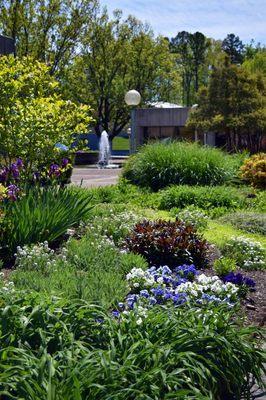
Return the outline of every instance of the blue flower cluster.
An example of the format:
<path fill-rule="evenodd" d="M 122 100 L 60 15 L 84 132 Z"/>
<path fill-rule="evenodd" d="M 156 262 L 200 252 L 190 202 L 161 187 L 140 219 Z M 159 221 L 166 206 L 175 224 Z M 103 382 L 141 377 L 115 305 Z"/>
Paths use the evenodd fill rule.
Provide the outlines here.
<path fill-rule="evenodd" d="M 236 273 L 230 272 L 230 273 L 223 277 L 222 279 L 225 283 L 229 282 L 234 284 L 238 286 L 242 286 L 244 285 L 250 288 L 254 288 L 256 284 L 255 283 L 253 279 L 244 276 L 240 273 Z"/>
<path fill-rule="evenodd" d="M 134 308 L 135 304 L 141 304 L 147 307 L 157 304 L 161 305 L 169 303 L 169 302 L 177 306 L 183 304 L 187 301 L 187 297 L 185 293 L 175 293 L 175 288 L 181 284 L 193 280 L 198 273 L 194 265 L 184 265 L 176 267 L 173 272 L 168 266 L 158 267 L 160 268 L 152 267 L 147 270 L 147 272 L 153 279 L 154 284 L 148 289 L 142 289 L 137 292 L 139 293 L 130 293 L 126 298 L 125 304 L 120 302 L 118 305 L 119 310 L 122 311 L 126 309 L 131 310 Z"/>

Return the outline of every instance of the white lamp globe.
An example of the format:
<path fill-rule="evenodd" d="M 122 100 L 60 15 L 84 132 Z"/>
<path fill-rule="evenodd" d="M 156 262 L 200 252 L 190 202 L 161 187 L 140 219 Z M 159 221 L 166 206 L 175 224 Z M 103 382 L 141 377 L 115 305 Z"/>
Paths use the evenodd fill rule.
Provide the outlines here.
<path fill-rule="evenodd" d="M 139 92 L 135 90 L 131 90 L 127 92 L 125 96 L 125 101 L 128 106 L 135 106 L 139 105 L 139 104 L 141 100 L 141 96 Z"/>

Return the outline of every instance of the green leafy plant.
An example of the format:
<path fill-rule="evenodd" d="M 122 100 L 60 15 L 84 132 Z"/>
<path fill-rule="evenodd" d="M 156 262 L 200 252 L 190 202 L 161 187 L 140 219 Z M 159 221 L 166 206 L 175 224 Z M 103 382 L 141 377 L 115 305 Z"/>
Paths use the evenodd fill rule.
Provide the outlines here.
<path fill-rule="evenodd" d="M 5 224 L 5 233 L 1 238 L 1 248 L 2 257 L 12 257 L 16 250 L 17 246 L 23 246 L 27 244 L 42 242 L 47 241 L 50 243 L 54 243 L 59 240 L 66 233 L 68 229 L 87 218 L 91 209 L 90 198 L 86 192 L 80 192 L 79 196 L 75 196 L 75 192 L 65 187 L 65 189 L 54 187 L 48 188 L 40 188 L 30 189 L 25 196 L 15 202 L 8 202 L 4 204 L 3 208 Z"/>
<path fill-rule="evenodd" d="M 123 176 L 131 182 L 144 187 L 149 187 L 153 190 L 158 190 L 167 186 L 174 184 L 203 185 L 219 185 L 231 179 L 236 173 L 240 163 L 240 156 L 231 156 L 225 153 L 220 150 L 208 147 L 203 147 L 195 143 L 172 142 L 168 144 L 158 143 L 143 146 L 138 153 L 129 160 L 124 167 L 123 172 Z"/>
<path fill-rule="evenodd" d="M 228 209 L 232 209 L 240 207 L 245 204 L 245 198 L 235 187 L 219 186 L 215 187 L 197 186 L 192 187 L 192 186 L 183 185 L 181 186 L 173 186 L 161 192 L 160 208 L 163 209 L 169 210 L 174 207 L 183 208 L 192 205 L 204 209 L 210 209 L 224 207 Z"/>
<path fill-rule="evenodd" d="M 223 257 L 214 261 L 214 271 L 220 276 L 222 276 L 227 275 L 227 274 L 236 270 L 236 262 L 234 259 L 227 257 Z"/>
<path fill-rule="evenodd" d="M 153 221 L 145 220 L 137 224 L 125 240 L 125 246 L 131 251 L 141 255 L 146 258 L 150 265 L 166 265 L 172 268 L 186 263 L 193 264 L 198 268 L 202 268 L 208 266 L 208 251 L 209 247 L 207 242 L 199 235 L 191 225 L 187 225 L 182 221 L 176 220 L 175 222 L 162 220 Z"/>
<path fill-rule="evenodd" d="M 265 358 L 257 343 L 259 332 L 256 328 L 242 328 L 240 323 L 231 322 L 233 313 L 221 306 L 214 309 L 172 308 L 167 310 L 157 307 L 149 311 L 140 325 L 137 316 L 132 312 L 118 321 L 107 314 L 100 308 L 80 301 L 67 301 L 57 298 L 44 297 L 37 294 L 14 293 L 12 297 L 6 298 L 1 291 L 0 314 L 1 347 L 0 354 L 0 370 L 1 376 L 0 395 L 9 397 L 46 400 L 60 398 L 91 399 L 124 399 L 133 400 L 145 398 L 160 400 L 164 398 L 186 399 L 222 399 L 239 398 L 243 395 L 250 396 L 250 378 L 263 387 L 261 378 Z"/>

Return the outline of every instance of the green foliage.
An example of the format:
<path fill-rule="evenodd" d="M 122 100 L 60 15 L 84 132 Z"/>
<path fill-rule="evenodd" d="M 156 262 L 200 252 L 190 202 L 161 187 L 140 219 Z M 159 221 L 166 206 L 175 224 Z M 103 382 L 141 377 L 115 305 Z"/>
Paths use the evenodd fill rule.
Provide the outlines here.
<path fill-rule="evenodd" d="M 236 188 L 228 186 L 207 187 L 203 186 L 173 186 L 161 192 L 160 208 L 169 210 L 174 207 L 184 208 L 190 205 L 192 205 L 206 210 L 218 207 L 225 207 L 228 209 L 241 208 L 245 203 L 245 198 Z"/>
<path fill-rule="evenodd" d="M 215 310 L 178 308 L 166 310 L 158 308 L 150 311 L 140 326 L 133 312 L 118 323 L 99 308 L 80 301 L 67 302 L 57 298 L 45 298 L 36 294 L 25 294 L 18 292 L 12 297 L 1 299 L 0 315 L 1 349 L 0 356 L 1 360 L 0 367 L 1 379 L 0 394 L 8 397 L 47 400 L 54 400 L 58 398 L 99 399 L 106 400 L 111 398 L 134 400 L 149 399 L 160 400 L 164 398 L 187 399 L 211 399 L 240 397 L 250 393 L 249 380 L 251 376 L 262 386 L 261 378 L 264 357 L 256 342 L 258 331 L 254 328 L 242 328 L 231 321 L 231 313 L 222 306 Z"/>
<path fill-rule="evenodd" d="M 220 150 L 213 148 L 200 146 L 196 143 L 172 142 L 168 144 L 162 143 L 151 144 L 142 147 L 138 153 L 128 160 L 123 170 L 123 176 L 130 181 L 135 184 L 157 190 L 172 184 L 205 185 L 219 185 L 233 178 L 239 166 L 240 158 L 228 155 Z"/>
<path fill-rule="evenodd" d="M 266 215 L 261 213 L 247 212 L 238 212 L 236 213 L 231 213 L 227 215 L 220 219 L 221 222 L 229 223 L 238 229 L 242 230 L 246 232 L 257 233 L 262 235 L 266 235 Z"/>
<path fill-rule="evenodd" d="M 173 222 L 161 220 L 151 221 L 145 220 L 137 224 L 125 240 L 125 246 L 131 251 L 135 253 L 140 254 L 147 259 L 148 263 L 153 266 L 159 266 L 166 265 L 173 268 L 179 265 L 188 264 L 194 264 L 198 268 L 202 268 L 208 266 L 208 251 L 209 247 L 207 243 L 201 236 L 197 234 L 195 230 L 191 225 L 187 225 L 182 221 L 177 220 Z"/>
<path fill-rule="evenodd" d="M 1 236 L 0 249 L 2 246 L 1 255 L 6 258 L 12 257 L 16 250 L 17 246 L 47 241 L 55 244 L 56 241 L 60 241 L 69 228 L 88 218 L 91 207 L 90 201 L 91 197 L 85 192 L 80 192 L 79 196 L 75 196 L 75 191 L 53 187 L 47 188 L 36 188 L 28 190 L 28 193 L 19 200 L 15 202 L 8 202 L 3 205 L 5 233 Z"/>
<path fill-rule="evenodd" d="M 84 0 L 80 2 L 76 0 L 53 0 L 53 2 L 41 2 L 34 0 L 27 0 L 27 2 L 15 2 L 12 0 L 8 0 L 0 3 L 0 24 L 1 32 L 14 39 L 16 44 L 15 52 L 18 57 L 29 56 L 33 58 L 49 64 L 51 74 L 57 73 L 73 60 L 73 56 L 79 45 L 81 37 L 86 29 L 91 19 L 91 15 L 95 8 L 96 1 L 92 0 Z"/>
<path fill-rule="evenodd" d="M 263 137 L 265 133 L 266 122 L 265 103 L 266 90 L 265 81 L 260 75 L 252 75 L 245 69 L 236 65 L 230 65 L 227 60 L 224 65 L 213 70 L 207 87 L 201 89 L 198 101 L 199 107 L 190 114 L 187 126 L 203 132 L 210 131 L 218 132 L 226 135 L 227 149 L 231 151 L 238 149 L 247 149 L 253 153 L 261 151 L 263 147 Z"/>
<path fill-rule="evenodd" d="M 257 188 L 266 189 L 266 153 L 260 153 L 254 155 L 248 159 L 246 159 L 240 169 L 240 175 L 242 179 L 249 183 L 254 187 Z"/>
<path fill-rule="evenodd" d="M 193 103 L 192 100 L 193 88 L 194 90 L 194 94 L 197 93 L 200 83 L 203 83 L 204 74 L 202 74 L 203 67 L 205 62 L 208 48 L 210 44 L 209 40 L 200 32 L 191 33 L 184 31 L 177 33 L 176 37 L 172 38 L 170 42 L 170 51 L 176 54 L 176 61 L 182 73 L 182 103 L 189 107 Z"/>
<path fill-rule="evenodd" d="M 99 10 L 94 15 L 82 39 L 83 46 L 79 49 L 79 54 L 67 70 L 64 79 L 66 95 L 85 104 L 91 104 L 95 112 L 95 130 L 98 136 L 101 132 L 101 125 L 108 133 L 111 140 L 119 133 L 124 130 L 130 119 L 129 109 L 124 100 L 125 93 L 131 88 L 136 88 L 141 94 L 143 103 L 151 102 L 155 97 L 170 101 L 175 98 L 179 87 L 179 73 L 175 70 L 174 57 L 170 54 L 167 41 L 161 36 L 155 38 L 150 27 L 131 16 L 124 20 L 121 10 L 116 10 L 113 16 L 108 15 L 107 10 Z"/>
<path fill-rule="evenodd" d="M 31 290 L 41 293 L 58 296 L 62 296 L 68 299 L 81 299 L 99 304 L 107 310 L 112 306 L 117 307 L 117 303 L 127 295 L 128 288 L 125 280 L 125 276 L 133 267 L 145 269 L 147 264 L 141 256 L 130 253 L 120 252 L 109 238 L 98 234 L 92 231 L 83 236 L 80 240 L 71 239 L 66 245 L 58 254 L 54 254 L 52 250 L 41 244 L 30 249 L 25 247 L 19 251 L 16 265 L 17 269 L 12 274 L 11 279 L 14 281 L 16 288 Z"/>
<path fill-rule="evenodd" d="M 57 158 L 58 151 L 54 146 L 59 142 L 68 146 L 73 142 L 73 134 L 86 132 L 88 123 L 93 119 L 89 116 L 89 106 L 77 105 L 70 101 L 64 101 L 58 92 L 58 83 L 49 73 L 49 69 L 45 64 L 26 58 L 19 59 L 11 57 L 0 57 L 0 146 L 3 157 L 0 163 L 9 166 L 15 158 L 22 158 L 28 175 L 34 167 L 45 166 Z"/>
<path fill-rule="evenodd" d="M 266 257 L 265 248 L 258 242 L 253 241 L 247 238 L 239 236 L 240 237 L 233 237 L 223 246 L 222 250 L 223 254 L 234 259 L 235 259 L 237 266 L 242 268 L 246 270 L 250 270 L 265 269 L 266 267 Z"/>
<path fill-rule="evenodd" d="M 235 64 L 240 64 L 243 62 L 244 58 L 244 51 L 245 47 L 243 43 L 239 38 L 239 37 L 232 33 L 227 35 L 227 37 L 223 40 L 222 44 L 222 48 L 225 52 L 230 57 L 230 61 Z"/>
<path fill-rule="evenodd" d="M 236 269 L 236 262 L 234 259 L 227 257 L 223 257 L 214 261 L 214 270 L 217 274 L 219 276 L 224 276 L 231 272 L 235 271 Z"/>

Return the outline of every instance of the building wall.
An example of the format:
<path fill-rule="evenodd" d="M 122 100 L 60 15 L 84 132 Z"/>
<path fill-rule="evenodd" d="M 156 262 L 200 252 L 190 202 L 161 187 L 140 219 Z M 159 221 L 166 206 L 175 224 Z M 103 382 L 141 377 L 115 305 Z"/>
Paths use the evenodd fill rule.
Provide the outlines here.
<path fill-rule="evenodd" d="M 136 147 L 141 145 L 150 140 L 168 138 L 166 137 L 175 138 L 187 137 L 189 139 L 193 138 L 193 132 L 184 127 L 188 118 L 190 108 L 186 107 L 180 108 L 155 108 L 139 109 L 135 110 L 134 130 L 136 141 Z"/>
<path fill-rule="evenodd" d="M 0 55 L 3 55 L 14 54 L 15 50 L 14 40 L 11 38 L 4 36 L 0 35 Z"/>

